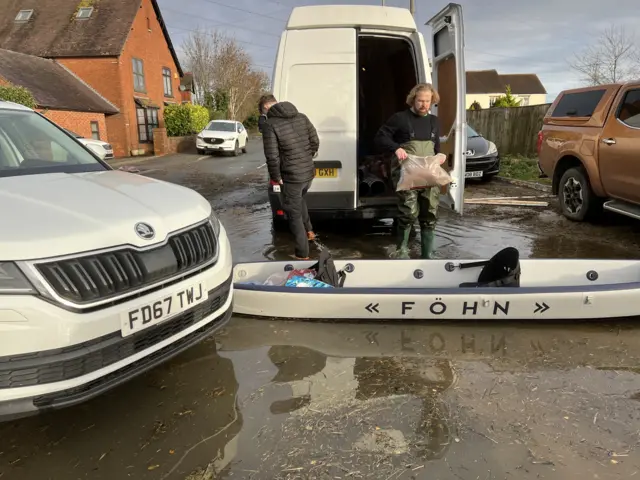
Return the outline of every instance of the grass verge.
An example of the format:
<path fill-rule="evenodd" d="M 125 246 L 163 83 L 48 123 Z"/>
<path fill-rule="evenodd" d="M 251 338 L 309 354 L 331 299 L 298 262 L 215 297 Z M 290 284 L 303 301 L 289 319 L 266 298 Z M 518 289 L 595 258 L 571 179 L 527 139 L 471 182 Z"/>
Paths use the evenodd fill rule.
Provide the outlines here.
<path fill-rule="evenodd" d="M 503 177 L 545 184 L 549 184 L 552 182 L 547 178 L 539 178 L 540 171 L 538 170 L 537 157 L 503 156 L 505 157 L 501 157 L 501 163 L 499 175 Z"/>

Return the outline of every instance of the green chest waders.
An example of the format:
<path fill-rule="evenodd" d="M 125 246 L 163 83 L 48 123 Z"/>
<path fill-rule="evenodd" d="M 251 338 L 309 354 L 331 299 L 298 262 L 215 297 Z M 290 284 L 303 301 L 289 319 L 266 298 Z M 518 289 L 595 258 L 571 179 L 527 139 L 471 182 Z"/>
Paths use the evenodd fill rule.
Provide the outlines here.
<path fill-rule="evenodd" d="M 428 187 L 423 189 L 412 190 L 396 192 L 398 199 L 399 216 L 397 217 L 398 231 L 397 251 L 392 256 L 396 258 L 409 258 L 409 235 L 417 219 L 420 225 L 421 247 L 421 258 L 426 259 L 433 258 L 433 248 L 440 192 L 439 187 Z M 435 155 L 434 141 L 424 141 L 412 140 L 402 145 L 403 149 L 409 154 L 423 157 Z M 393 162 L 391 174 L 394 186 L 399 182 L 401 171 L 400 163 L 397 158 Z"/>

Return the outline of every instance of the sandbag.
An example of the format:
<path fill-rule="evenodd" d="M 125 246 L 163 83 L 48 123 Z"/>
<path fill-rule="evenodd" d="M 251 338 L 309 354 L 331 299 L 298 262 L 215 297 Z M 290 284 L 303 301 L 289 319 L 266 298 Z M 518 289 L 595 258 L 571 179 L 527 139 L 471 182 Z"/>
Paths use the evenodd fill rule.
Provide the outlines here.
<path fill-rule="evenodd" d="M 446 161 L 446 155 L 440 153 L 433 156 L 421 157 L 409 154 L 406 159 L 400 162 L 401 168 L 401 175 L 395 191 L 411 190 L 417 188 L 426 188 L 440 186 L 444 186 L 453 181 L 447 171 L 443 169 L 441 165 Z"/>

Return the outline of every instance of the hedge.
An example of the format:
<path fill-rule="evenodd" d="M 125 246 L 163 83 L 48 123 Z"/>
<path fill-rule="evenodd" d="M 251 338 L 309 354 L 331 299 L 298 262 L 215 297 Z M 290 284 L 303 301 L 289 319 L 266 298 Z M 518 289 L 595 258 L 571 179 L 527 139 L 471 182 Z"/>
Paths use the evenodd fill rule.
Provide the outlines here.
<path fill-rule="evenodd" d="M 0 86 L 0 100 L 8 101 L 20 104 L 33 109 L 37 106 L 33 96 L 29 90 L 21 86 Z"/>
<path fill-rule="evenodd" d="M 204 129 L 209 121 L 209 113 L 207 108 L 197 105 L 186 103 L 188 104 L 177 104 L 166 106 L 164 110 L 164 120 L 167 131 L 167 135 L 172 137 L 185 136 L 197 133 Z"/>

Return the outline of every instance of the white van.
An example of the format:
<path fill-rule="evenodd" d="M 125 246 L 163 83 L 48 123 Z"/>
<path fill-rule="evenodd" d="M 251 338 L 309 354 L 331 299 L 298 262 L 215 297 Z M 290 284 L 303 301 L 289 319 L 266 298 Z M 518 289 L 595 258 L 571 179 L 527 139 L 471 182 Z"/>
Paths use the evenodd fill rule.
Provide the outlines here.
<path fill-rule="evenodd" d="M 432 28 L 431 43 L 434 68 L 430 67 L 424 40 L 409 9 L 381 6 L 343 5 L 307 6 L 294 8 L 281 38 L 273 72 L 273 93 L 279 101 L 290 101 L 313 122 L 319 134 L 320 148 L 316 159 L 316 178 L 306 197 L 311 217 L 375 219 L 397 217 L 397 201 L 392 187 L 376 195 L 365 195 L 360 185 L 358 170 L 363 161 L 376 154 L 372 140 L 381 125 L 394 113 L 406 108 L 406 96 L 417 82 L 432 82 L 439 93 L 442 101 L 431 109 L 441 122 L 442 152 L 448 155 L 450 172 L 454 180 L 443 192 L 441 202 L 453 211 L 462 214 L 463 204 L 466 140 L 465 83 L 462 6 L 451 3 L 426 23 Z M 279 186 L 270 184 L 269 193 L 275 226 L 285 219 L 279 197 Z"/>

